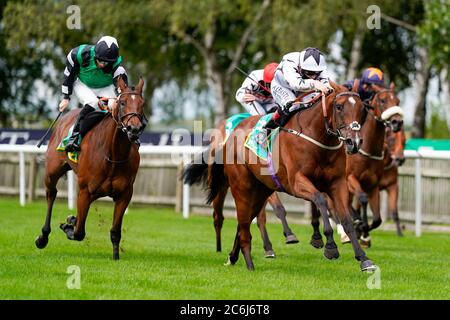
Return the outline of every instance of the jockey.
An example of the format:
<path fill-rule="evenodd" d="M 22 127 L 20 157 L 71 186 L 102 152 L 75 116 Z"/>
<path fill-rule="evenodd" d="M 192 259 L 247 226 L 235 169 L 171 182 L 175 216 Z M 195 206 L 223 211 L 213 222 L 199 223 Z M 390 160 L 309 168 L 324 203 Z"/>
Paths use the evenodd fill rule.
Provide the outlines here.
<path fill-rule="evenodd" d="M 267 124 L 262 128 L 273 129 L 279 126 L 284 126 L 288 121 L 292 112 L 296 107 L 291 108 L 293 103 L 298 95 L 302 92 L 306 92 L 316 90 L 326 93 L 332 89 L 328 82 L 328 78 L 325 73 L 327 67 L 324 55 L 316 48 L 309 47 L 300 52 L 292 52 L 284 55 L 275 73 L 271 88 L 271 91 L 276 102 L 279 106 L 277 110 Z"/>
<path fill-rule="evenodd" d="M 127 75 L 125 70 L 121 65 L 122 58 L 119 54 L 119 48 L 117 40 L 113 37 L 109 36 L 102 36 L 95 45 L 81 45 L 71 50 L 67 56 L 66 67 L 64 71 L 64 79 L 62 87 L 63 99 L 59 105 L 59 111 L 62 112 L 67 108 L 72 92 L 74 92 L 83 107 L 77 119 L 71 136 L 68 142 L 65 150 L 71 152 L 76 150 L 79 151 L 78 139 L 80 135 L 80 127 L 82 122 L 86 115 L 94 111 L 98 107 L 99 97 L 116 97 L 116 87 L 118 78 L 120 75 L 127 85 Z M 114 100 L 109 100 L 108 104 L 111 108 Z"/>
<path fill-rule="evenodd" d="M 368 103 L 372 98 L 375 93 L 373 90 L 372 85 L 377 85 L 385 88 L 384 76 L 383 72 L 377 68 L 372 67 L 365 69 L 360 79 L 356 79 L 348 81 L 345 85 L 349 90 L 353 90 L 356 86 L 357 91 L 361 98 L 364 103 Z"/>
<path fill-rule="evenodd" d="M 252 115 L 264 115 L 271 112 L 277 106 L 270 91 L 271 83 L 276 69 L 278 65 L 277 63 L 269 63 L 262 69 L 255 70 L 250 73 L 244 81 L 241 87 L 236 91 L 236 100 Z"/>

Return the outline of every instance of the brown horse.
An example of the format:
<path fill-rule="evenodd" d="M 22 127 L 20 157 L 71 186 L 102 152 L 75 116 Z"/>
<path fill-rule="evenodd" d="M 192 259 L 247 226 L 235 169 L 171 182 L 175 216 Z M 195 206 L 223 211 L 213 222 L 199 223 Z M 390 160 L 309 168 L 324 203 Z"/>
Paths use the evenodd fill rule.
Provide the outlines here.
<path fill-rule="evenodd" d="M 297 238 L 288 225 L 286 218 L 286 211 L 279 197 L 275 191 L 267 200 L 273 209 L 276 215 L 281 221 L 286 244 L 294 244 L 299 242 Z M 260 231 L 266 258 L 274 258 L 275 254 L 266 228 L 266 216 L 265 205 L 257 217 L 257 225 Z M 218 207 L 218 210 L 214 212 L 213 216 L 214 218 L 214 225 L 216 233 L 216 252 L 222 252 L 221 239 L 221 231 L 224 219 L 223 212 L 223 201 L 225 200 L 226 192 L 221 199 L 217 199 L 217 202 L 222 204 L 213 207 Z M 224 120 L 219 123 L 211 137 L 211 141 L 212 149 L 216 149 L 222 146 L 224 142 L 226 134 L 225 126 L 226 124 L 226 120 Z M 260 118 L 258 115 L 254 117 Z"/>
<path fill-rule="evenodd" d="M 79 190 L 77 201 L 77 217 L 68 217 L 67 223 L 60 225 L 69 239 L 80 241 L 85 238 L 85 224 L 89 208 L 92 202 L 101 197 L 108 196 L 112 197 L 115 203 L 113 221 L 110 235 L 113 248 L 113 259 L 119 259 L 119 245 L 121 238 L 121 228 L 123 216 L 133 194 L 133 185 L 140 161 L 140 157 L 136 143 L 145 126 L 147 121 L 144 113 L 142 92 L 144 83 L 141 78 L 136 89 L 127 87 L 123 80 L 119 77 L 118 84 L 120 93 L 112 110 L 103 120 L 83 137 L 81 148 L 77 163 L 70 160 L 66 152 L 60 152 L 56 150 L 59 143 L 67 134 L 69 129 L 77 117 L 79 110 L 73 110 L 60 119 L 51 136 L 46 155 L 45 180 L 47 204 L 48 206 L 45 223 L 42 229 L 42 233 L 35 241 L 37 247 L 41 249 L 46 247 L 51 229 L 51 217 L 53 204 L 57 194 L 56 185 L 61 176 L 71 169 L 77 174 Z"/>
<path fill-rule="evenodd" d="M 380 212 L 380 199 L 379 194 L 380 188 L 379 184 L 384 173 L 384 168 L 390 161 L 390 156 L 385 145 L 385 138 L 386 126 L 390 126 L 395 133 L 401 130 L 403 122 L 401 112 L 398 106 L 400 101 L 395 94 L 395 88 L 392 83 L 390 89 L 386 89 L 375 85 L 373 86 L 375 93 L 368 105 L 368 118 L 362 129 L 363 143 L 358 154 L 347 156 L 347 177 L 348 187 L 351 194 L 349 201 L 351 202 L 353 194 L 356 196 L 362 207 L 362 219 L 354 210 L 355 220 L 357 227 L 357 231 L 362 233 L 361 239 L 361 243 L 366 246 L 370 246 L 371 242 L 369 235 L 369 231 L 378 227 L 382 223 Z M 367 205 L 369 202 L 373 215 L 373 222 L 369 227 L 367 216 Z"/>
<path fill-rule="evenodd" d="M 192 184 L 201 181 L 206 182 L 209 189 L 208 202 L 213 202 L 215 214 L 222 209 L 225 192 L 230 186 L 237 210 L 238 225 L 234 245 L 228 260 L 229 264 L 236 264 L 241 249 L 248 269 L 253 270 L 254 266 L 251 256 L 251 242 L 250 225 L 253 218 L 257 216 L 274 190 L 282 190 L 288 194 L 314 202 L 319 209 L 324 221 L 324 233 L 327 239 L 324 252 L 326 258 L 335 259 L 340 256 L 333 238 L 333 231 L 329 223 L 327 202 L 322 192 L 327 193 L 333 201 L 338 218 L 351 238 L 356 260 L 360 261 L 361 271 L 373 270 L 377 267 L 367 257 L 357 241 L 348 205 L 348 192 L 345 177 L 345 151 L 342 146 L 344 140 L 347 152 L 356 153 L 360 145 L 359 131 L 366 112 L 358 95 L 352 92 L 347 92 L 345 87 L 331 83 L 334 91 L 312 107 L 294 115 L 282 130 L 275 141 L 274 153 L 267 164 L 250 161 L 253 156 L 243 143 L 233 144 L 233 141 L 242 141 L 251 131 L 257 121 L 258 117 L 251 117 L 241 122 L 224 145 L 216 149 L 213 143 L 208 156 L 207 163 L 194 163 L 186 168 L 184 174 L 185 182 Z M 221 163 L 221 154 L 226 161 Z M 268 170 L 269 174 L 264 174 Z"/>

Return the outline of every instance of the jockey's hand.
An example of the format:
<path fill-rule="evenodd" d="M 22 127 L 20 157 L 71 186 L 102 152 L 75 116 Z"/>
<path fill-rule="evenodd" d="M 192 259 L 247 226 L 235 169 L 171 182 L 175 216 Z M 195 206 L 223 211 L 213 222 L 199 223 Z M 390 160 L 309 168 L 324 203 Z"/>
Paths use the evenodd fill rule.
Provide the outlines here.
<path fill-rule="evenodd" d="M 62 112 L 66 109 L 69 104 L 69 99 L 64 99 L 60 102 L 59 107 L 59 111 Z"/>
<path fill-rule="evenodd" d="M 245 102 L 251 102 L 256 100 L 256 96 L 252 95 L 253 94 L 246 93 L 245 95 L 244 93 L 243 100 Z"/>
<path fill-rule="evenodd" d="M 332 89 L 330 85 L 326 83 L 322 83 L 321 81 L 316 80 L 315 82 L 314 80 L 314 85 L 315 89 L 322 92 L 322 93 L 327 94 L 330 89 Z"/>

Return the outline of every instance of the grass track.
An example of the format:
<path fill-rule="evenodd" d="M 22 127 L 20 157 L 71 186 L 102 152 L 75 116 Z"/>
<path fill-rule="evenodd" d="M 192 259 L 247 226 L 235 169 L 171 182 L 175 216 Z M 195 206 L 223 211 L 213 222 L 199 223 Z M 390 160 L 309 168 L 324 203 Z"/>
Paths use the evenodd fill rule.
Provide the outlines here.
<path fill-rule="evenodd" d="M 46 249 L 40 250 L 35 247 L 34 240 L 39 233 L 45 218 L 46 202 L 39 201 L 21 208 L 17 199 L 2 198 L 0 202 L 0 299 L 227 299 L 448 299 L 450 295 L 450 238 L 448 234 L 426 233 L 419 239 L 409 232 L 402 238 L 398 238 L 394 232 L 376 231 L 372 234 L 373 247 L 365 252 L 381 269 L 381 290 L 368 290 L 366 283 L 370 275 L 359 271 L 359 263 L 354 259 L 351 247 L 338 244 L 341 256 L 338 260 L 330 261 L 323 256 L 323 251 L 312 248 L 308 243 L 313 229 L 309 226 L 291 225 L 301 243 L 294 245 L 285 245 L 280 224 L 268 224 L 268 231 L 277 255 L 277 259 L 264 259 L 261 239 L 256 225 L 252 225 L 253 241 L 252 250 L 256 271 L 247 272 L 242 254 L 234 267 L 223 266 L 232 245 L 236 224 L 235 219 L 226 219 L 224 224 L 223 245 L 224 252 L 216 253 L 212 217 L 194 216 L 186 220 L 169 209 L 150 207 L 131 207 L 124 219 L 120 261 L 113 261 L 109 231 L 112 219 L 112 205 L 105 203 L 94 203 L 91 207 L 86 229 L 86 239 L 82 242 L 68 241 L 59 226 L 70 212 L 63 201 L 55 203 L 50 241 Z M 79 266 L 81 271 L 81 290 L 70 290 L 65 286 L 68 278 L 67 268 L 72 265 Z"/>

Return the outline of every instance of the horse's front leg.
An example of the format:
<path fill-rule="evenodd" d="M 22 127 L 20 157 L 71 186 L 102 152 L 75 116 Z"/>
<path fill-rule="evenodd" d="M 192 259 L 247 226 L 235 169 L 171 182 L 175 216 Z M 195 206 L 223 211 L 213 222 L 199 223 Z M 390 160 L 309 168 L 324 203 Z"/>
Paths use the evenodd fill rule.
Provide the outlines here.
<path fill-rule="evenodd" d="M 273 249 L 271 241 L 270 241 L 266 227 L 266 218 L 265 205 L 262 210 L 260 212 L 257 217 L 257 225 L 260 231 L 263 242 L 263 246 L 265 251 L 265 257 L 268 258 L 275 258 L 275 253 Z"/>
<path fill-rule="evenodd" d="M 133 190 L 132 186 L 122 193 L 120 197 L 114 199 L 115 203 L 113 221 L 112 227 L 110 231 L 110 236 L 113 247 L 113 259 L 118 261 L 119 257 L 119 248 L 121 237 L 121 229 L 123 218 L 125 211 L 128 206 L 132 196 Z"/>
<path fill-rule="evenodd" d="M 77 217 L 69 216 L 66 223 L 60 225 L 60 227 L 66 234 L 68 239 L 73 240 L 82 241 L 85 236 L 85 224 L 90 205 L 93 201 L 87 187 L 83 187 L 85 188 L 80 189 L 77 200 Z"/>
<path fill-rule="evenodd" d="M 371 260 L 367 257 L 365 253 L 362 249 L 359 243 L 354 229 L 349 207 L 348 203 L 349 199 L 349 196 L 345 178 L 342 178 L 335 182 L 331 185 L 329 194 L 333 201 L 335 208 L 337 217 L 339 221 L 342 225 L 346 233 L 349 237 L 353 247 L 356 259 L 361 262 L 360 265 L 362 271 L 372 271 L 376 269 L 376 267 Z"/>
<path fill-rule="evenodd" d="M 336 244 L 333 237 L 333 230 L 330 223 L 328 216 L 328 210 L 327 201 L 323 194 L 319 191 L 316 188 L 309 179 L 300 173 L 295 174 L 295 181 L 293 186 L 294 196 L 302 198 L 309 201 L 312 201 L 319 211 L 322 217 L 323 222 L 324 226 L 324 234 L 326 237 L 327 241 L 325 245 L 324 256 L 329 259 L 337 259 L 339 255 Z"/>
<path fill-rule="evenodd" d="M 284 207 L 281 202 L 280 198 L 276 192 L 274 192 L 268 199 L 269 204 L 270 204 L 279 220 L 281 221 L 283 229 L 283 233 L 285 237 L 285 240 L 286 244 L 294 244 L 299 242 L 299 241 L 296 236 L 292 231 L 289 226 L 287 222 L 286 215 L 286 211 Z"/>

